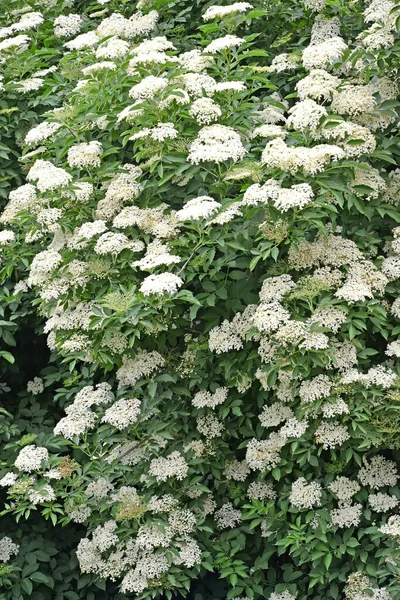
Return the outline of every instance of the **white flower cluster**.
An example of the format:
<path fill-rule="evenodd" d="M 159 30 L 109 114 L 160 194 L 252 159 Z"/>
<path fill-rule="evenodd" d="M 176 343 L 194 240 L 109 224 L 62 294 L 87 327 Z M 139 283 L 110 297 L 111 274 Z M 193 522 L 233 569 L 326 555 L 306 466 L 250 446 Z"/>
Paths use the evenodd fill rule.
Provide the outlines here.
<path fill-rule="evenodd" d="M 283 171 L 287 171 L 293 174 L 300 170 L 309 175 L 313 175 L 321 171 L 333 161 L 339 160 L 345 157 L 345 152 L 338 146 L 326 144 L 322 144 L 311 147 L 299 146 L 297 147 L 289 146 L 280 138 L 269 141 L 262 154 L 261 162 L 271 169 L 278 168 Z"/>
<path fill-rule="evenodd" d="M 25 144 L 31 146 L 36 145 L 49 138 L 61 128 L 61 123 L 52 122 L 52 123 L 44 121 L 38 125 L 29 130 L 24 139 Z"/>
<path fill-rule="evenodd" d="M 183 456 L 178 451 L 174 451 L 166 457 L 160 457 L 151 461 L 149 467 L 149 474 L 154 477 L 155 477 L 158 482 L 165 482 L 168 478 L 173 477 L 178 480 L 182 480 L 187 476 L 189 468 Z"/>
<path fill-rule="evenodd" d="M 246 460 L 251 469 L 264 471 L 265 470 L 271 470 L 279 464 L 280 460 L 280 451 L 286 442 L 286 438 L 281 436 L 279 433 L 271 433 L 268 440 L 258 440 L 254 438 L 248 444 L 246 452 Z"/>
<path fill-rule="evenodd" d="M 128 53 L 130 48 L 129 43 L 123 40 L 116 38 L 112 38 L 100 44 L 96 51 L 96 58 L 103 59 L 112 59 L 124 57 Z"/>
<path fill-rule="evenodd" d="M 323 100 L 330 100 L 341 82 L 340 78 L 333 75 L 322 69 L 312 69 L 308 75 L 300 80 L 296 85 L 296 89 L 298 93 L 300 100 L 305 100 L 307 97 L 318 101 Z"/>
<path fill-rule="evenodd" d="M 140 291 L 146 296 L 154 295 L 175 294 L 183 284 L 183 280 L 177 275 L 170 273 L 164 273 L 157 275 L 152 274 L 146 277 L 140 287 Z"/>
<path fill-rule="evenodd" d="M 379 492 L 375 494 L 370 494 L 368 497 L 368 501 L 373 510 L 377 512 L 387 512 L 395 508 L 399 505 L 399 500 L 394 496 L 384 493 Z"/>
<path fill-rule="evenodd" d="M 100 477 L 90 483 L 85 490 L 85 495 L 89 498 L 103 499 L 107 496 L 110 491 L 114 489 L 114 487 L 106 478 Z"/>
<path fill-rule="evenodd" d="M 212 122 L 217 120 L 222 115 L 222 111 L 219 105 L 214 102 L 211 98 L 203 97 L 195 100 L 192 104 L 189 110 L 189 114 L 196 120 L 199 125 L 207 125 Z"/>
<path fill-rule="evenodd" d="M 120 430 L 125 429 L 136 422 L 140 413 L 141 401 L 137 399 L 124 399 L 124 398 L 115 402 L 111 407 L 106 410 L 101 422 L 108 423 Z"/>
<path fill-rule="evenodd" d="M 361 486 L 355 481 L 348 478 L 344 476 L 338 476 L 333 482 L 328 485 L 328 489 L 336 496 L 340 503 L 346 504 L 350 502 L 352 498 L 357 492 L 361 490 Z"/>
<path fill-rule="evenodd" d="M 206 390 L 203 390 L 196 393 L 192 400 L 192 404 L 195 408 L 199 408 L 208 407 L 214 409 L 218 405 L 224 403 L 228 395 L 228 389 L 225 387 L 220 387 L 213 393 Z"/>
<path fill-rule="evenodd" d="M 240 510 L 234 508 L 233 503 L 227 502 L 219 509 L 214 513 L 214 517 L 218 527 L 221 529 L 234 528 L 242 522 L 242 515 Z"/>
<path fill-rule="evenodd" d="M 64 45 L 67 49 L 71 51 L 76 50 L 81 50 L 93 47 L 99 42 L 99 38 L 94 31 L 89 31 L 89 32 L 79 35 L 71 41 L 65 43 Z"/>
<path fill-rule="evenodd" d="M 19 35 L 14 37 L 3 40 L 0 44 L 0 52 L 15 52 L 20 53 L 27 49 L 29 45 L 30 40 L 29 36 L 25 35 Z"/>
<path fill-rule="evenodd" d="M 24 471 L 29 473 L 40 469 L 43 463 L 49 459 L 49 454 L 47 449 L 42 447 L 38 447 L 34 445 L 27 445 L 21 449 L 16 459 L 14 464 L 19 470 Z"/>
<path fill-rule="evenodd" d="M 176 212 L 176 218 L 180 221 L 184 221 L 204 219 L 208 219 L 214 215 L 221 207 L 220 203 L 208 196 L 201 196 L 190 200 L 184 205 L 184 207 Z"/>
<path fill-rule="evenodd" d="M 69 166 L 72 168 L 77 167 L 79 168 L 91 166 L 98 167 L 100 166 L 100 156 L 102 152 L 102 146 L 100 142 L 96 141 L 90 141 L 92 142 L 78 144 L 70 147 L 67 158 Z"/>
<path fill-rule="evenodd" d="M 85 433 L 88 429 L 93 428 L 97 420 L 96 414 L 90 410 L 91 406 L 109 403 L 113 398 L 110 385 L 106 383 L 101 383 L 96 386 L 85 386 L 77 393 L 72 404 L 65 408 L 66 416 L 61 419 L 54 429 L 55 435 L 61 435 L 67 439 L 72 439 Z"/>
<path fill-rule="evenodd" d="M 230 127 L 222 125 L 210 125 L 202 128 L 197 137 L 191 145 L 188 157 L 189 162 L 193 164 L 198 164 L 202 162 L 213 162 L 220 163 L 230 159 L 236 162 L 240 160 L 244 157 L 246 150 L 241 141 L 240 135 L 235 130 Z"/>
<path fill-rule="evenodd" d="M 68 15 L 61 15 L 57 17 L 54 21 L 54 34 L 58 37 L 69 37 L 75 35 L 80 31 L 82 23 L 82 17 L 77 14 L 71 13 Z"/>
<path fill-rule="evenodd" d="M 43 392 L 44 390 L 44 383 L 42 379 L 38 377 L 34 377 L 33 381 L 28 381 L 27 386 L 27 392 L 33 395 L 37 395 Z"/>
<path fill-rule="evenodd" d="M 203 15 L 203 20 L 207 21 L 215 19 L 222 19 L 226 17 L 234 14 L 246 12 L 249 9 L 253 8 L 252 5 L 247 2 L 236 2 L 227 6 L 213 5 L 208 8 Z"/>
<path fill-rule="evenodd" d="M 240 46 L 244 43 L 243 39 L 233 35 L 227 35 L 221 38 L 218 38 L 214 40 L 207 45 L 204 50 L 205 53 L 215 54 L 220 52 Z"/>
<path fill-rule="evenodd" d="M 314 506 L 320 506 L 322 497 L 322 489 L 320 484 L 315 481 L 308 483 L 305 478 L 302 477 L 293 482 L 289 498 L 290 503 L 300 509 L 311 508 Z"/>
<path fill-rule="evenodd" d="M 331 422 L 327 421 L 321 421 L 314 434 L 317 443 L 322 444 L 324 449 L 334 448 L 341 445 L 351 437 L 347 428 L 345 425 L 341 425 L 338 421 Z"/>
<path fill-rule="evenodd" d="M 313 44 L 304 49 L 302 56 L 303 65 L 307 70 L 318 69 L 324 69 L 332 67 L 337 62 L 341 59 L 343 54 L 348 47 L 342 38 L 338 36 L 335 36 L 318 43 Z"/>
<path fill-rule="evenodd" d="M 117 371 L 116 376 L 120 387 L 127 386 L 134 387 L 137 381 L 144 377 L 148 377 L 155 371 L 156 371 L 165 365 L 165 359 L 156 351 L 148 352 L 143 350 L 138 352 L 134 358 L 130 358 L 129 356 L 124 356 L 122 365 Z"/>
<path fill-rule="evenodd" d="M 129 96 L 134 99 L 139 99 L 141 100 L 154 98 L 156 94 L 158 94 L 167 88 L 168 84 L 168 80 L 164 77 L 158 77 L 150 75 L 141 80 L 140 82 L 131 88 L 129 92 Z"/>
<path fill-rule="evenodd" d="M 4 536 L 0 541 L 0 562 L 7 563 L 10 559 L 12 555 L 17 555 L 19 551 L 20 546 L 12 541 L 10 537 Z"/>
<path fill-rule="evenodd" d="M 129 139 L 133 141 L 137 139 L 149 138 L 155 141 L 162 142 L 168 139 L 174 139 L 178 136 L 178 132 L 170 121 L 166 123 L 158 123 L 156 127 L 152 128 L 145 128 L 134 134 Z"/>
<path fill-rule="evenodd" d="M 287 406 L 279 402 L 277 402 L 269 406 L 264 406 L 262 412 L 259 416 L 260 421 L 263 427 L 269 428 L 274 427 L 286 421 L 294 416 L 293 411 Z"/>
<path fill-rule="evenodd" d="M 394 487 L 397 483 L 399 477 L 395 462 L 387 459 L 382 456 L 378 455 L 373 457 L 369 460 L 364 458 L 363 463 L 363 467 L 360 468 L 358 475 L 360 482 L 374 489 L 378 489 L 381 487 L 387 486 Z"/>
<path fill-rule="evenodd" d="M 356 526 L 360 523 L 362 514 L 362 504 L 356 504 L 352 505 L 347 505 L 340 508 L 331 510 L 330 514 L 331 518 L 332 524 L 340 528 L 349 528 L 353 526 Z"/>

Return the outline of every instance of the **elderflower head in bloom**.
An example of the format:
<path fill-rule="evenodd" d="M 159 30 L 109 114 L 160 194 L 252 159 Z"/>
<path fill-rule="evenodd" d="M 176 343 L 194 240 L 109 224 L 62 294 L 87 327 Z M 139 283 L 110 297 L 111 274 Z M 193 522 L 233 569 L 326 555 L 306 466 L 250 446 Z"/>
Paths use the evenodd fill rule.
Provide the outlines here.
<path fill-rule="evenodd" d="M 32 381 L 28 381 L 27 386 L 27 392 L 33 394 L 33 395 L 37 395 L 43 392 L 44 390 L 44 384 L 42 379 L 38 377 L 35 377 Z"/>
<path fill-rule="evenodd" d="M 322 444 L 324 449 L 334 448 L 341 445 L 351 437 L 346 426 L 342 425 L 337 421 L 330 422 L 326 421 L 322 421 L 316 430 L 314 434 L 316 442 Z"/>
<path fill-rule="evenodd" d="M 18 35 L 18 36 L 4 40 L 4 41 L 0 42 L 0 52 L 7 52 L 7 51 L 20 53 L 27 49 L 29 44 L 30 40 L 29 36 L 25 35 Z"/>
<path fill-rule="evenodd" d="M 296 600 L 296 595 L 294 595 L 290 594 L 287 590 L 280 593 L 275 593 L 275 592 L 270 595 L 268 600 Z"/>
<path fill-rule="evenodd" d="M 268 142 L 262 154 L 261 162 L 271 168 L 277 168 L 295 174 L 298 170 L 303 170 L 305 174 L 313 175 L 321 171 L 332 161 L 336 161 L 345 157 L 345 153 L 339 146 L 326 144 L 321 144 L 310 148 L 303 146 L 295 147 L 289 146 L 279 137 Z"/>
<path fill-rule="evenodd" d="M 242 159 L 246 152 L 239 135 L 233 128 L 222 125 L 213 125 L 203 127 L 199 132 L 197 137 L 191 145 L 188 157 L 189 162 L 196 164 L 209 161 L 219 163 L 231 159 L 236 162 Z"/>
<path fill-rule="evenodd" d="M 66 16 L 61 15 L 54 20 L 54 35 L 58 37 L 69 37 L 77 34 L 80 30 L 82 22 L 81 16 L 77 14 L 72 13 Z"/>
<path fill-rule="evenodd" d="M 59 123 L 52 123 L 44 121 L 38 125 L 30 129 L 26 135 L 24 140 L 25 144 L 31 146 L 36 145 L 50 137 L 59 130 L 62 125 Z"/>
<path fill-rule="evenodd" d="M 96 422 L 96 415 L 90 409 L 91 406 L 110 402 L 112 399 L 111 389 L 108 383 L 97 384 L 96 390 L 93 386 L 86 386 L 81 389 L 75 397 L 74 402 L 64 410 L 68 415 L 61 419 L 54 429 L 55 435 L 61 435 L 67 439 L 72 439 L 83 434 L 94 426 Z"/>
<path fill-rule="evenodd" d="M 332 383 L 327 375 L 321 374 L 309 380 L 305 380 L 301 385 L 299 391 L 299 395 L 303 403 L 310 403 L 320 399 L 325 398 L 329 396 L 332 388 Z"/>
<path fill-rule="evenodd" d="M 10 537 L 4 536 L 0 541 L 0 562 L 7 563 L 10 559 L 12 555 L 17 555 L 19 551 L 20 546 L 12 541 Z"/>
<path fill-rule="evenodd" d="M 197 418 L 196 423 L 196 427 L 199 432 L 207 438 L 210 439 L 220 436 L 224 430 L 224 426 L 213 414 L 208 414 Z"/>
<path fill-rule="evenodd" d="M 245 481 L 250 473 L 250 469 L 245 460 L 241 461 L 234 459 L 228 462 L 227 461 L 225 468 L 223 472 L 224 476 L 229 480 L 238 481 Z"/>
<path fill-rule="evenodd" d="M 144 279 L 140 287 L 140 291 L 147 296 L 154 294 L 160 295 L 169 294 L 174 294 L 183 284 L 183 280 L 178 276 L 171 273 L 164 273 L 157 275 L 150 275 Z"/>
<path fill-rule="evenodd" d="M 49 454 L 46 448 L 41 447 L 37 447 L 34 445 L 28 445 L 21 449 L 16 459 L 14 464 L 19 470 L 24 471 L 29 473 L 36 470 L 40 469 L 43 462 L 49 460 Z"/>
<path fill-rule="evenodd" d="M 232 4 L 227 6 L 215 5 L 211 6 L 207 9 L 203 15 L 203 21 L 209 21 L 215 19 L 222 19 L 233 14 L 246 12 L 249 9 L 254 8 L 251 4 L 247 2 L 236 2 Z"/>
<path fill-rule="evenodd" d="M 214 40 L 207 45 L 203 51 L 205 53 L 215 54 L 224 50 L 240 46 L 244 43 L 243 39 L 233 35 L 227 35 L 223 37 Z"/>
<path fill-rule="evenodd" d="M 94 252 L 99 255 L 110 254 L 117 255 L 125 249 L 129 249 L 135 253 L 144 249 L 144 243 L 140 240 L 131 242 L 124 234 L 109 231 L 102 234 L 98 239 L 94 248 Z"/>
<path fill-rule="evenodd" d="M 94 31 L 88 31 L 90 32 L 79 35 L 71 41 L 65 43 L 64 46 L 69 50 L 80 50 L 90 48 L 94 46 L 99 42 L 99 38 Z"/>
<path fill-rule="evenodd" d="M 28 490 L 28 497 L 31 503 L 35 505 L 41 503 L 46 502 L 50 502 L 56 499 L 56 495 L 53 488 L 49 485 L 45 485 L 38 490 L 33 490 L 35 489 Z"/>
<path fill-rule="evenodd" d="M 400 357 L 400 341 L 398 340 L 392 341 L 394 342 L 389 343 L 385 352 L 386 355 L 389 356 Z"/>
<path fill-rule="evenodd" d="M 129 49 L 129 43 L 123 40 L 116 38 L 112 38 L 102 43 L 97 49 L 95 54 L 96 58 L 103 59 L 101 58 L 110 59 L 119 58 L 124 56 L 128 53 Z"/>
<path fill-rule="evenodd" d="M 34 164 L 29 171 L 27 177 L 28 181 L 34 181 L 41 192 L 49 191 L 66 186 L 72 181 L 72 176 L 63 169 L 55 166 L 50 162 L 45 160 L 39 159 Z"/>
<path fill-rule="evenodd" d="M 168 478 L 173 477 L 178 480 L 182 480 L 187 476 L 189 468 L 184 458 L 178 451 L 174 451 L 166 457 L 161 457 L 151 460 L 149 468 L 149 474 L 157 479 L 158 482 L 165 482 Z"/>
<path fill-rule="evenodd" d="M 278 433 L 272 432 L 267 440 L 258 440 L 254 437 L 248 444 L 246 451 L 246 461 L 252 470 L 258 470 L 262 471 L 267 470 L 271 470 L 277 466 L 281 459 L 279 452 L 280 452 L 287 440 Z"/>
<path fill-rule="evenodd" d="M 287 120 L 287 126 L 293 127 L 297 131 L 305 131 L 309 130 L 311 133 L 315 133 L 322 118 L 328 114 L 326 109 L 322 106 L 318 105 L 314 100 L 308 98 L 297 103 L 288 111 L 290 116 Z"/>
<path fill-rule="evenodd" d="M 216 121 L 222 115 L 222 111 L 219 105 L 214 102 L 211 98 L 201 97 L 194 101 L 191 106 L 189 110 L 189 114 L 196 120 L 199 125 L 207 125 L 213 121 Z"/>
<path fill-rule="evenodd" d="M 337 497 L 340 503 L 346 503 L 350 502 L 353 496 L 359 491 L 360 491 L 361 487 L 357 482 L 343 476 L 338 476 L 333 482 L 328 485 L 328 489 Z"/>
<path fill-rule="evenodd" d="M 262 426 L 268 428 L 274 427 L 291 418 L 294 414 L 292 410 L 287 406 L 280 402 L 276 402 L 269 406 L 264 406 L 262 413 L 258 416 Z"/>
<path fill-rule="evenodd" d="M 145 256 L 139 260 L 135 261 L 132 265 L 134 267 L 138 267 L 142 270 L 151 270 L 156 267 L 162 265 L 168 265 L 181 262 L 181 257 L 170 253 L 168 246 L 159 240 L 155 239 L 154 241 L 149 243 L 147 247 Z"/>
<path fill-rule="evenodd" d="M 3 230 L 1 231 L 0 232 L 0 249 L 5 246 L 8 245 L 15 240 L 15 234 L 13 231 L 7 230 Z"/>
<path fill-rule="evenodd" d="M 197 392 L 192 400 L 192 405 L 196 408 L 208 407 L 214 409 L 218 405 L 224 403 L 227 397 L 228 393 L 228 389 L 225 387 L 217 388 L 217 389 L 214 393 L 204 390 Z"/>
<path fill-rule="evenodd" d="M 344 121 L 333 127 L 323 129 L 322 133 L 325 139 L 334 140 L 342 149 L 343 155 L 347 158 L 357 157 L 363 154 L 368 154 L 373 152 L 376 147 L 376 139 L 369 129 L 355 123 L 348 121 Z"/>
<path fill-rule="evenodd" d="M 107 409 L 101 422 L 104 423 L 108 423 L 120 430 L 127 428 L 130 425 L 136 422 L 140 413 L 141 401 L 135 398 L 131 399 L 124 399 L 124 398 L 115 402 L 111 407 Z"/>
<path fill-rule="evenodd" d="M 395 538 L 397 542 L 400 540 L 400 515 L 394 515 L 388 518 L 387 523 L 380 527 L 379 531 L 391 537 Z"/>
<path fill-rule="evenodd" d="M 307 97 L 317 101 L 331 99 L 334 92 L 339 86 L 341 82 L 340 78 L 334 76 L 322 69 L 312 69 L 310 73 L 296 84 L 296 89 L 298 93 L 300 100 L 305 100 Z"/>
<path fill-rule="evenodd" d="M 340 528 L 348 528 L 352 526 L 356 526 L 360 523 L 362 515 L 362 504 L 357 504 L 353 505 L 347 505 L 340 508 L 331 510 L 330 514 L 331 518 L 332 524 Z"/>
<path fill-rule="evenodd" d="M 42 78 L 35 77 L 37 78 L 28 78 L 20 81 L 14 82 L 18 87 L 16 88 L 18 92 L 27 93 L 31 91 L 35 91 L 39 89 L 43 86 L 44 82 Z"/>
<path fill-rule="evenodd" d="M 386 486 L 392 487 L 396 485 L 398 480 L 398 472 L 395 462 L 387 459 L 382 456 L 378 455 L 372 457 L 369 462 L 366 458 L 363 461 L 363 466 L 359 471 L 358 478 L 362 484 L 370 486 L 373 489 L 377 489 Z"/>
<path fill-rule="evenodd" d="M 168 80 L 164 77 L 157 77 L 150 75 L 141 80 L 140 82 L 131 88 L 129 92 L 129 96 L 134 99 L 149 99 L 154 98 L 155 95 L 166 89 L 168 85 Z"/>
<path fill-rule="evenodd" d="M 112 61 L 103 61 L 101 62 L 95 63 L 86 67 L 85 66 L 82 70 L 83 75 L 87 76 L 87 75 L 99 72 L 99 71 L 108 70 L 115 70 L 116 68 L 116 64 Z"/>
<path fill-rule="evenodd" d="M 286 212 L 290 209 L 296 208 L 301 209 L 311 203 L 314 197 L 314 193 L 310 185 L 305 183 L 293 185 L 291 188 L 281 188 L 278 192 L 275 198 L 273 198 L 273 204 L 280 212 Z"/>
<path fill-rule="evenodd" d="M 208 196 L 201 196 L 190 200 L 186 203 L 184 207 L 176 212 L 176 217 L 179 221 L 183 221 L 204 219 L 208 219 L 216 213 L 221 207 L 220 203 Z"/>
<path fill-rule="evenodd" d="M 11 472 L 9 472 L 0 479 L 0 486 L 3 487 L 8 487 L 13 486 L 16 482 L 18 478 L 18 477 L 15 473 Z"/>
<path fill-rule="evenodd" d="M 48 275 L 56 269 L 62 263 L 62 256 L 57 252 L 53 250 L 44 250 L 36 255 L 32 261 L 30 269 L 30 274 L 28 280 L 28 285 L 40 285 L 43 281 L 47 279 Z"/>
<path fill-rule="evenodd" d="M 217 525 L 220 529 L 224 529 L 236 527 L 238 525 L 242 522 L 242 515 L 240 510 L 234 508 L 232 503 L 229 502 L 224 504 L 221 508 L 215 511 L 214 515 Z"/>
<path fill-rule="evenodd" d="M 275 491 L 271 482 L 253 482 L 249 484 L 247 494 L 250 499 L 254 499 L 258 500 L 263 501 L 270 499 L 275 499 L 277 496 L 277 492 Z"/>
<path fill-rule="evenodd" d="M 210 67 L 213 62 L 214 58 L 210 56 L 203 55 L 200 49 L 194 49 L 194 50 L 182 53 L 178 55 L 177 59 L 183 68 L 193 73 L 200 73 L 209 67 Z"/>
<path fill-rule="evenodd" d="M 322 486 L 316 481 L 308 483 L 305 478 L 302 477 L 293 482 L 289 499 L 290 503 L 300 509 L 309 508 L 321 505 L 322 491 Z"/>
<path fill-rule="evenodd" d="M 100 167 L 100 156 L 102 152 L 102 146 L 100 142 L 96 141 L 92 141 L 87 143 L 76 144 L 69 149 L 67 157 L 68 163 L 71 168 L 76 167 L 80 168 L 90 166 Z"/>
<path fill-rule="evenodd" d="M 178 132 L 171 121 L 166 123 L 158 123 L 156 127 L 152 128 L 145 128 L 134 134 L 128 139 L 133 140 L 139 139 L 148 138 L 161 142 L 167 139 L 174 139 L 178 136 Z"/>
<path fill-rule="evenodd" d="M 167 50 L 176 50 L 175 46 L 164 36 L 158 36 L 153 38 L 145 40 L 133 48 L 131 52 L 134 55 L 146 54 L 150 52 L 159 52 Z"/>
<path fill-rule="evenodd" d="M 354 116 L 366 112 L 370 112 L 376 109 L 377 104 L 373 94 L 373 89 L 367 85 L 343 85 L 339 90 L 334 91 L 331 107 L 337 114 Z"/>
<path fill-rule="evenodd" d="M 397 507 L 400 501 L 394 496 L 384 493 L 379 492 L 375 494 L 370 494 L 368 497 L 368 501 L 373 510 L 377 512 L 387 512 Z"/>
<path fill-rule="evenodd" d="M 18 22 L 13 24 L 11 27 L 14 31 L 25 31 L 30 29 L 35 28 L 42 24 L 44 21 L 43 13 L 39 12 L 31 11 L 33 12 L 26 12 L 22 14 Z M 19 11 L 14 11 L 18 14 Z"/>
<path fill-rule="evenodd" d="M 270 72 L 274 72 L 278 73 L 295 70 L 298 66 L 300 59 L 297 55 L 293 54 L 285 53 L 281 53 L 273 58 L 271 65 L 266 69 Z"/>
<path fill-rule="evenodd" d="M 116 376 L 119 383 L 119 387 L 127 386 L 134 387 L 137 381 L 144 377 L 148 377 L 155 371 L 161 368 L 165 363 L 165 359 L 156 351 L 149 352 L 142 350 L 140 350 L 133 359 L 125 355 L 122 360 L 122 365 L 117 371 Z"/>
<path fill-rule="evenodd" d="M 87 497 L 91 498 L 102 499 L 106 497 L 110 491 L 114 489 L 114 486 L 106 478 L 100 477 L 90 483 L 87 487 L 84 492 Z"/>
<path fill-rule="evenodd" d="M 306 69 L 325 69 L 334 65 L 334 63 L 340 60 L 347 47 L 346 43 L 339 36 L 335 36 L 319 43 L 311 45 L 304 49 L 302 57 L 303 65 Z"/>
<path fill-rule="evenodd" d="M 326 0 L 303 0 L 304 6 L 309 9 L 316 12 L 322 11 L 325 7 L 325 4 Z"/>
<path fill-rule="evenodd" d="M 280 276 L 274 277 L 270 277 L 264 280 L 262 287 L 260 291 L 259 296 L 261 302 L 266 302 L 279 301 L 283 299 L 284 295 L 288 293 L 296 285 L 289 274 L 285 274 Z"/>
<path fill-rule="evenodd" d="M 290 314 L 279 302 L 273 301 L 275 302 L 263 302 L 259 304 L 253 316 L 253 322 L 255 327 L 261 332 L 268 333 L 274 331 L 283 323 L 287 322 L 290 318 Z"/>

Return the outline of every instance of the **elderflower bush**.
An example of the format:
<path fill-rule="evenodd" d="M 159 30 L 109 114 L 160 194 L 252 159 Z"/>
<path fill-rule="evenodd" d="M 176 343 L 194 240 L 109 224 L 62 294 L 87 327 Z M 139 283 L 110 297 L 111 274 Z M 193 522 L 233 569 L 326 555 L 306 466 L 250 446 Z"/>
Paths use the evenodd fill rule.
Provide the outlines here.
<path fill-rule="evenodd" d="M 116 1 L 80 20 L 55 3 L 54 36 L 65 39 L 59 52 L 61 98 L 26 132 L 22 157 L 27 169 L 23 183 L 11 191 L 1 217 L 0 249 L 7 310 L 23 328 L 30 302 L 35 305 L 34 329 L 48 344 L 40 365 L 14 403 L 16 426 L 7 425 L 4 470 L 1 474 L 6 519 L 41 518 L 70 532 L 84 584 L 72 583 L 69 592 L 97 586 L 111 597 L 150 598 L 194 594 L 232 599 L 400 598 L 398 547 L 399 537 L 399 325 L 400 229 L 397 130 L 399 104 L 397 10 L 393 2 L 343 6 L 333 1 L 277 2 L 195 7 L 185 35 L 178 25 L 191 7 L 173 7 L 171 14 L 155 1 L 128 7 Z M 14 541 L 3 541 L 6 572 L 16 577 Z M 209 575 L 223 581 L 219 591 L 206 590 Z M 27 39 L 20 39 L 13 43 L 24 53 L 30 50 Z"/>

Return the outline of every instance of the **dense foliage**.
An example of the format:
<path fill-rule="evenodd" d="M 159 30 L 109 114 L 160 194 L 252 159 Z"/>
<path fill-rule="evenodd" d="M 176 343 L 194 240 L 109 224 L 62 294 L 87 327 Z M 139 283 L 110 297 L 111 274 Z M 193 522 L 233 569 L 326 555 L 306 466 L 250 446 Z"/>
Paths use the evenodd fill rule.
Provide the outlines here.
<path fill-rule="evenodd" d="M 0 425 L 1 465 L 0 599 L 8 600 L 160 598 L 307 600 L 400 600 L 400 491 L 398 487 L 400 452 L 400 170 L 398 70 L 400 65 L 399 6 L 392 0 L 257 0 L 218 5 L 198 0 L 101 0 L 91 3 L 68 0 L 0 0 L 0 161 L 1 392 Z"/>

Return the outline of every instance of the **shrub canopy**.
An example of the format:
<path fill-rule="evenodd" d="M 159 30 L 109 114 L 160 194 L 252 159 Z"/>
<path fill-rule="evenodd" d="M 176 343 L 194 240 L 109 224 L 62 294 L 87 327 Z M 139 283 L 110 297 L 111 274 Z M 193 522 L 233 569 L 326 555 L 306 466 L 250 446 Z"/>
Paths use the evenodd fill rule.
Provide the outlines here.
<path fill-rule="evenodd" d="M 220 5 L 182 0 L 101 0 L 91 3 L 68 0 L 3 0 L 0 34 L 0 196 L 3 202 L 0 235 L 2 402 L 0 414 L 2 513 L 0 547 L 1 598 L 44 600 L 155 598 L 310 600 L 400 600 L 399 540 L 400 358 L 400 188 L 398 116 L 399 6 L 392 0 L 361 2 L 334 0 L 257 0 Z"/>

